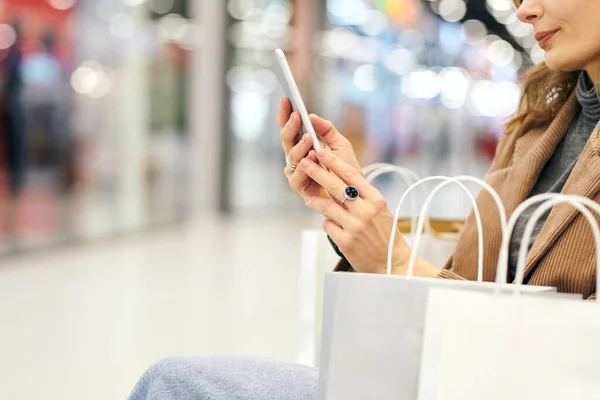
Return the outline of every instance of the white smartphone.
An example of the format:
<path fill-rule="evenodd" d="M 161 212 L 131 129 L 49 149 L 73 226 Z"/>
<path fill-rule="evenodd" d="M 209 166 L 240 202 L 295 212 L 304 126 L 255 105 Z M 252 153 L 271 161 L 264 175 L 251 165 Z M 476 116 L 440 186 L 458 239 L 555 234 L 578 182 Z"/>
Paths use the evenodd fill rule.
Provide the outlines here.
<path fill-rule="evenodd" d="M 280 85 L 291 102 L 293 111 L 298 112 L 302 121 L 301 134 L 305 132 L 311 135 L 313 140 L 313 147 L 317 152 L 322 148 L 318 137 L 312 125 L 305 105 L 303 101 L 299 90 L 292 73 L 283 50 L 277 49 L 274 54 L 274 72 L 276 75 Z"/>

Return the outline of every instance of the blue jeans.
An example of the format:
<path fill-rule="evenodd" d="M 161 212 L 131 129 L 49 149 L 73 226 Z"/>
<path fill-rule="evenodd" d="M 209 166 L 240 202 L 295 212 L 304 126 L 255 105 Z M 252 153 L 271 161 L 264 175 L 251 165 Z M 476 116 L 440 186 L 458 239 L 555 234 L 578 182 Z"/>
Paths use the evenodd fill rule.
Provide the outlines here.
<path fill-rule="evenodd" d="M 252 357 L 218 355 L 220 356 L 186 357 L 170 358 L 162 360 L 150 367 L 138 382 L 128 400 L 256 400 L 312 400 L 318 397 L 318 369 L 309 367 Z"/>

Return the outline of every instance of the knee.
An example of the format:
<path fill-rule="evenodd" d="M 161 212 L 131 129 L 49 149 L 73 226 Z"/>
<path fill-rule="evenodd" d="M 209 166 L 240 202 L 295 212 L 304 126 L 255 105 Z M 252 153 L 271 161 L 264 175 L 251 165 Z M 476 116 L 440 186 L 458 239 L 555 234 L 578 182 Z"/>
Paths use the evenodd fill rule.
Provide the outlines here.
<path fill-rule="evenodd" d="M 177 371 L 181 369 L 186 360 L 184 358 L 176 357 L 170 357 L 160 360 L 154 364 L 146 371 L 144 375 L 151 379 L 161 379 L 173 377 L 177 374 Z"/>
<path fill-rule="evenodd" d="M 171 399 L 174 393 L 180 391 L 181 382 L 187 368 L 189 362 L 186 358 L 170 357 L 161 360 L 152 365 L 142 376 L 137 383 L 128 400 L 159 400 Z"/>

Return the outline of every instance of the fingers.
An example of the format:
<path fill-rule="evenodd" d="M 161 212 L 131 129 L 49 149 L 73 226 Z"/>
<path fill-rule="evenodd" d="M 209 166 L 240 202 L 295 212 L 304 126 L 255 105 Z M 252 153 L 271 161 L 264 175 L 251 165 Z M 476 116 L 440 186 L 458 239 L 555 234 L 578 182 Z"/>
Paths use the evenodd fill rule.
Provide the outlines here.
<path fill-rule="evenodd" d="M 338 225 L 332 220 L 326 219 L 322 225 L 323 230 L 332 240 L 339 248 L 344 248 L 345 244 L 348 240 L 348 234 Z"/>
<path fill-rule="evenodd" d="M 312 179 L 304 172 L 299 168 L 292 172 L 287 166 L 285 173 L 288 178 L 288 182 L 290 187 L 296 192 L 303 196 L 309 195 L 308 191 L 313 183 Z M 310 159 L 313 162 L 317 162 L 317 158 L 315 150 L 311 150 L 306 158 Z"/>
<path fill-rule="evenodd" d="M 334 174 L 330 173 L 316 163 L 304 157 L 300 163 L 298 169 L 302 171 L 318 184 L 330 193 L 331 196 L 341 203 L 345 198 L 344 192 L 347 184 Z M 360 198 L 356 200 L 344 202 L 348 208 L 353 207 L 362 201 Z"/>
<path fill-rule="evenodd" d="M 317 156 L 320 162 L 338 177 L 345 183 L 344 188 L 348 185 L 353 186 L 359 191 L 361 198 L 366 199 L 379 195 L 379 193 L 362 175 L 360 171 L 346 163 L 330 151 L 324 150 L 318 152 Z"/>
<path fill-rule="evenodd" d="M 311 198 L 310 196 L 305 198 L 305 204 L 310 208 L 320 213 L 330 220 L 334 221 L 337 224 L 344 229 L 351 230 L 358 222 L 355 217 L 340 205 L 330 198 L 325 198 L 316 196 Z"/>
<path fill-rule="evenodd" d="M 312 147 L 313 140 L 310 134 L 305 134 L 302 138 L 299 143 L 294 146 L 289 152 L 287 158 L 288 156 L 288 162 L 292 164 L 297 166 L 304 157 L 308 154 Z M 316 162 L 316 152 L 314 156 Z"/>
<path fill-rule="evenodd" d="M 331 122 L 322 118 L 315 114 L 311 114 L 310 119 L 314 129 L 318 136 L 320 136 L 327 144 L 331 145 L 333 144 L 338 146 L 342 144 L 349 144 L 349 142 L 335 127 Z"/>
<path fill-rule="evenodd" d="M 297 137 L 298 133 L 301 128 L 301 117 L 295 112 L 290 115 L 290 117 L 283 127 L 280 134 L 280 138 L 282 145 L 285 154 L 289 154 L 292 148 L 296 145 Z"/>
<path fill-rule="evenodd" d="M 278 124 L 280 128 L 283 128 L 289 119 L 290 115 L 292 111 L 292 108 L 290 100 L 286 97 L 283 97 L 280 102 L 280 104 L 278 110 Z"/>

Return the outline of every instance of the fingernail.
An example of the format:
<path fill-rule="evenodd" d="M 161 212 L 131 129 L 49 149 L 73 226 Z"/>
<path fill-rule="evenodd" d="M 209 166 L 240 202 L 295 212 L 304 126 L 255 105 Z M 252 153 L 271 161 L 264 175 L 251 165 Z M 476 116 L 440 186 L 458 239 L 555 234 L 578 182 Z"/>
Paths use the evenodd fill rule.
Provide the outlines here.
<path fill-rule="evenodd" d="M 288 123 L 289 121 L 290 123 L 293 122 L 293 115 L 294 117 L 293 113 L 291 114 L 290 115 Z"/>
<path fill-rule="evenodd" d="M 302 143 L 305 144 L 308 140 L 308 138 L 309 134 L 304 134 L 302 138 Z"/>
<path fill-rule="evenodd" d="M 310 165 L 310 161 L 307 159 L 305 158 L 301 160 L 300 165 L 304 167 L 308 167 Z"/>
<path fill-rule="evenodd" d="M 324 157 L 328 155 L 328 151 L 325 149 L 323 148 L 319 150 L 317 154 L 320 157 Z"/>
<path fill-rule="evenodd" d="M 307 204 L 307 205 L 311 203 L 314 198 L 313 196 L 308 196 L 303 200 L 305 200 L 305 204 Z"/>
<path fill-rule="evenodd" d="M 281 97 L 280 102 L 281 105 L 284 101 L 284 97 Z"/>

